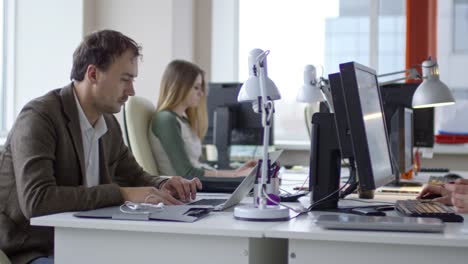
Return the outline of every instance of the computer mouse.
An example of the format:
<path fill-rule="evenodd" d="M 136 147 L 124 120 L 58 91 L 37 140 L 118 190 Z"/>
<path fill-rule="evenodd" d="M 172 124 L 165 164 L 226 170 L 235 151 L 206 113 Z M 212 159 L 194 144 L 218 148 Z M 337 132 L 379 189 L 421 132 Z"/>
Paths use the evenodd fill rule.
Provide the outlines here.
<path fill-rule="evenodd" d="M 420 198 L 423 200 L 431 200 L 436 198 L 443 197 L 439 194 L 433 193 L 426 193 L 425 195 Z"/>
<path fill-rule="evenodd" d="M 458 179 L 463 178 L 459 175 L 454 173 L 451 173 L 444 175 L 444 180 L 445 178 L 446 182 L 453 182 Z"/>

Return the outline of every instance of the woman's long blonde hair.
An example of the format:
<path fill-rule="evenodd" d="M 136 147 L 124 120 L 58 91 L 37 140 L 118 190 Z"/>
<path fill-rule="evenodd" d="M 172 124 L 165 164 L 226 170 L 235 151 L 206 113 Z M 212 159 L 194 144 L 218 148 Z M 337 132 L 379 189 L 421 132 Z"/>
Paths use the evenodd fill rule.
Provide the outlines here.
<path fill-rule="evenodd" d="M 172 110 L 186 99 L 194 84 L 198 76 L 200 75 L 202 80 L 201 87 L 203 95 L 198 106 L 196 107 L 189 107 L 186 111 L 189 124 L 192 129 L 202 141 L 207 131 L 208 127 L 208 119 L 206 107 L 206 98 L 207 92 L 205 80 L 205 74 L 203 70 L 193 63 L 182 60 L 174 60 L 168 64 L 164 72 L 161 82 L 160 91 L 156 111 Z"/>

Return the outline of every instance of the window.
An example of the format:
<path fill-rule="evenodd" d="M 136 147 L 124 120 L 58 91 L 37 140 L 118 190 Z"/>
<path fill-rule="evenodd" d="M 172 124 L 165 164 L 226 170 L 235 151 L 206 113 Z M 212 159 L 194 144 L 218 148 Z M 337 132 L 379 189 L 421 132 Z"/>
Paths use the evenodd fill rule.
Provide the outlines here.
<path fill-rule="evenodd" d="M 382 0 L 378 1 L 368 0 L 332 0 L 326 1 L 312 0 L 279 1 L 269 0 L 239 0 L 239 81 L 246 80 L 248 76 L 247 61 L 249 51 L 254 48 L 269 49 L 268 64 L 268 75 L 277 84 L 283 98 L 275 103 L 275 142 L 287 141 L 308 142 L 308 137 L 304 119 L 304 105 L 296 102 L 296 94 L 303 81 L 303 69 L 306 64 L 312 64 L 317 67 L 317 73 L 327 78 L 327 74 L 339 71 L 339 64 L 348 61 L 355 61 L 373 68 L 379 73 L 385 73 L 403 70 L 405 66 L 405 0 Z"/>
<path fill-rule="evenodd" d="M 12 125 L 13 113 L 14 109 L 13 108 L 13 72 L 14 66 L 13 62 L 14 48 L 14 36 L 13 38 L 14 30 L 13 25 L 15 11 L 14 6 L 15 1 L 11 0 L 2 0 L 0 3 L 0 34 L 1 38 L 0 45 L 0 138 L 4 138 L 6 136 L 8 128 Z"/>

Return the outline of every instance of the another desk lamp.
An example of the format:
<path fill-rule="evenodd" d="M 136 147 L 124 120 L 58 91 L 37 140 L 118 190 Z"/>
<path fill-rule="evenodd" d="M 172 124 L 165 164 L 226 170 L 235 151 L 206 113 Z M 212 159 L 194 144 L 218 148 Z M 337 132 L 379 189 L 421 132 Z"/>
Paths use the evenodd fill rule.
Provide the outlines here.
<path fill-rule="evenodd" d="M 447 85 L 440 81 L 439 76 L 438 64 L 430 57 L 422 63 L 423 81 L 416 90 L 413 95 L 412 104 L 412 108 L 422 108 L 435 107 L 454 104 L 455 100 Z M 388 84 L 394 83 L 401 80 L 410 79 L 419 79 L 421 78 L 415 67 L 406 70 L 386 74 L 378 75 L 379 78 L 407 72 L 410 73 L 405 77 L 380 83 L 378 84 L 381 86 Z"/>
<path fill-rule="evenodd" d="M 414 84 L 401 85 L 408 89 L 392 89 L 385 86 L 401 80 L 410 79 L 422 79 L 415 67 L 402 71 L 379 75 L 379 78 L 393 75 L 408 72 L 407 76 L 393 80 L 379 83 L 382 88 L 381 90 L 388 131 L 391 142 L 391 147 L 394 158 L 397 162 L 396 167 L 396 184 L 399 184 L 400 178 L 409 179 L 412 177 L 412 172 L 407 172 L 408 168 L 407 162 L 408 157 L 403 146 L 407 140 L 404 136 L 404 132 L 405 126 L 404 122 L 407 111 L 405 107 L 416 109 L 419 108 L 428 108 L 454 104 L 455 102 L 452 94 L 447 86 L 439 80 L 438 64 L 430 57 L 422 63 L 423 81 L 420 85 Z M 420 167 L 416 157 L 416 168 Z"/>
<path fill-rule="evenodd" d="M 273 100 L 278 100 L 282 97 L 273 81 L 267 77 L 267 67 L 266 58 L 269 52 L 258 49 L 253 49 L 249 54 L 249 78 L 242 86 L 238 96 L 238 102 L 252 102 L 255 111 L 262 114 L 262 125 L 264 130 L 263 145 L 263 153 L 262 158 L 259 162 L 258 170 L 261 166 L 260 178 L 254 198 L 254 204 L 250 205 L 236 206 L 234 210 L 234 217 L 241 220 L 268 221 L 289 220 L 289 209 L 275 205 L 267 205 L 267 200 L 272 200 L 267 192 L 268 183 L 266 181 L 267 177 L 270 177 L 270 161 L 268 151 L 268 145 L 270 134 L 271 119 L 274 112 L 274 105 Z M 275 184 L 271 182 L 268 184 Z"/>
<path fill-rule="evenodd" d="M 326 93 L 327 89 L 328 81 L 322 77 L 317 78 L 316 70 L 315 66 L 311 65 L 306 65 L 304 69 L 303 75 L 304 79 L 304 83 L 301 88 L 300 88 L 296 97 L 297 102 L 305 103 L 309 104 L 304 108 L 304 120 L 306 124 L 307 131 L 309 136 L 311 135 L 311 126 L 312 116 L 316 111 L 315 105 L 320 102 L 321 112 L 325 106 L 330 110 L 331 100 L 331 94 L 328 92 L 329 98 Z"/>
<path fill-rule="evenodd" d="M 306 65 L 304 69 L 303 75 L 304 79 L 304 83 L 297 95 L 296 101 L 306 103 L 316 103 L 325 100 L 321 91 L 320 87 L 318 86 L 319 82 L 316 75 L 316 68 L 312 65 Z"/>

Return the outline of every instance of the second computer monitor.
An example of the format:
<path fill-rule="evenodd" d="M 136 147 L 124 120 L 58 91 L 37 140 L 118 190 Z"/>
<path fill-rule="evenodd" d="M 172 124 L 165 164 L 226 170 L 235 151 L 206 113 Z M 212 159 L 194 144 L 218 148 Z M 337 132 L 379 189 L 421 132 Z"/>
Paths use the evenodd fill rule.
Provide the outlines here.
<path fill-rule="evenodd" d="M 206 144 L 213 144 L 217 147 L 218 155 L 218 169 L 229 169 L 230 157 L 230 145 L 263 145 L 263 128 L 261 120 L 261 114 L 253 112 L 252 103 L 243 102 L 241 103 L 236 100 L 242 83 L 209 83 L 207 99 L 207 106 L 209 126 L 204 142 Z M 270 131 L 270 140 L 269 144 L 273 145 L 273 124 Z"/>
<path fill-rule="evenodd" d="M 373 190 L 394 180 L 393 170 L 388 138 L 378 82 L 375 70 L 353 62 L 340 64 L 340 70 L 346 103 L 352 143 L 358 175 L 359 185 L 362 190 Z"/>

